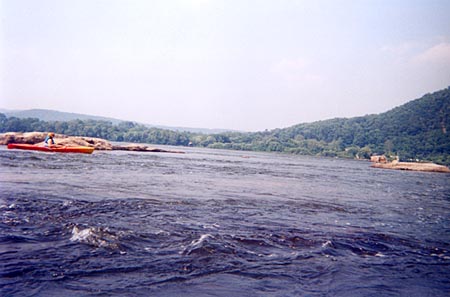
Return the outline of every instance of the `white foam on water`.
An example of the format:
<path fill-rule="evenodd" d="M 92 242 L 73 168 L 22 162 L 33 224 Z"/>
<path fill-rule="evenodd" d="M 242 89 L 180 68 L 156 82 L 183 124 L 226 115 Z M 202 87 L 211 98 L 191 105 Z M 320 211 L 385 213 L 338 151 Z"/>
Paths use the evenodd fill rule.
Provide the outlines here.
<path fill-rule="evenodd" d="M 106 229 L 90 227 L 85 229 L 80 230 L 77 226 L 74 226 L 72 230 L 72 237 L 69 239 L 74 242 L 78 242 L 88 244 L 97 247 L 104 247 L 116 249 L 118 248 L 118 237 L 107 230 Z"/>
<path fill-rule="evenodd" d="M 332 246 L 332 242 L 328 240 L 327 242 L 326 240 L 326 242 L 322 244 L 322 248 L 323 248 L 327 247 Z"/>
<path fill-rule="evenodd" d="M 76 226 L 74 226 L 72 230 L 72 236 L 70 239 L 71 241 L 76 242 L 76 241 L 83 242 L 87 241 L 88 238 L 93 235 L 93 233 L 92 228 L 88 228 L 83 230 L 81 230 Z"/>
<path fill-rule="evenodd" d="M 186 253 L 188 254 L 194 250 L 202 246 L 203 242 L 204 242 L 209 238 L 215 238 L 210 234 L 202 234 L 199 239 L 194 240 L 180 252 L 180 254 L 184 254 Z"/>
<path fill-rule="evenodd" d="M 213 238 L 214 237 L 210 234 L 203 234 L 203 236 L 202 234 L 198 240 L 193 240 L 190 245 L 190 247 L 195 248 L 200 246 L 205 240 L 209 238 Z"/>

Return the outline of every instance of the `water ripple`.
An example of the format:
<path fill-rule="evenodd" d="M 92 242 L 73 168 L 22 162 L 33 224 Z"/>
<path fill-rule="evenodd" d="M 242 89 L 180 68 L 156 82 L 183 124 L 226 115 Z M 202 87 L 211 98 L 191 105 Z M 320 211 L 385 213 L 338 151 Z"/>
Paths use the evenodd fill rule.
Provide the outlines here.
<path fill-rule="evenodd" d="M 0 155 L 0 293 L 4 296 L 49 295 L 74 295 L 241 296 L 247 292 L 260 296 L 325 296 L 371 295 L 396 296 L 422 295 L 443 296 L 450 290 L 448 269 L 450 258 L 449 178 L 444 175 L 403 172 L 373 172 L 366 163 L 257 153 L 250 153 L 244 160 L 239 152 L 192 150 L 183 155 L 124 153 L 100 153 L 81 157 L 53 154 L 2 151 Z"/>

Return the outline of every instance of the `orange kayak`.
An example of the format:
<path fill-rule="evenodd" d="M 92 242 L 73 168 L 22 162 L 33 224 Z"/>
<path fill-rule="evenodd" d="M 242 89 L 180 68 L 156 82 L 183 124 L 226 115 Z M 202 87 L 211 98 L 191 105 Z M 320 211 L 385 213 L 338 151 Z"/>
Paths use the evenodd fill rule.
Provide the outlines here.
<path fill-rule="evenodd" d="M 49 147 L 37 145 L 27 144 L 21 144 L 11 143 L 7 145 L 8 150 L 9 149 L 14 149 L 31 150 L 47 152 L 69 153 L 81 153 L 90 154 L 94 151 L 94 147 L 80 146 L 53 146 Z"/>

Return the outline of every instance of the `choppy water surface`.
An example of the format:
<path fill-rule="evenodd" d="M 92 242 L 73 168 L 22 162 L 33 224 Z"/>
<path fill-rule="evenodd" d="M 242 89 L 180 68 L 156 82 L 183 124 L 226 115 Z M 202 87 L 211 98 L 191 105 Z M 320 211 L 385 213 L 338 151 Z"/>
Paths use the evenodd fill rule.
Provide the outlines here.
<path fill-rule="evenodd" d="M 192 149 L 186 149 L 186 154 L 110 152 L 96 152 L 92 155 L 41 153 L 0 149 L 0 296 L 81 296 L 137 295 L 150 296 L 353 296 L 446 296 L 450 290 L 450 175 L 373 169 L 365 162 L 272 154 Z"/>

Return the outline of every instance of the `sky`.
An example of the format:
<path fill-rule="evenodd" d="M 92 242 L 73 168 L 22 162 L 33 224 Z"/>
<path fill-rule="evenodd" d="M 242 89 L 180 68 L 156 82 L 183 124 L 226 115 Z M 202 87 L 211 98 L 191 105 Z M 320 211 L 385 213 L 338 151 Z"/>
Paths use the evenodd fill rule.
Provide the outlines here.
<path fill-rule="evenodd" d="M 0 108 L 17 110 L 39 108 L 103 116 L 157 125 L 254 131 L 288 127 L 296 124 L 340 117 L 351 117 L 384 112 L 421 96 L 450 86 L 450 0 L 367 0 L 363 1 L 331 0 L 298 1 L 270 0 L 150 0 L 146 1 L 92 0 L 0 0 Z"/>

